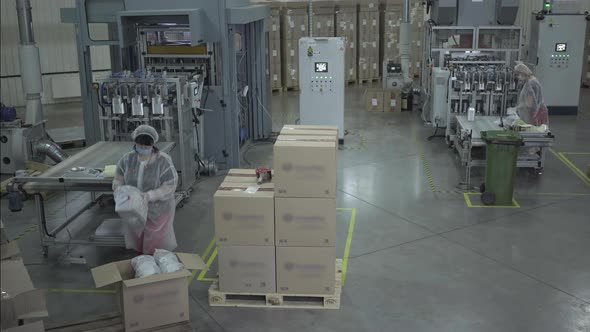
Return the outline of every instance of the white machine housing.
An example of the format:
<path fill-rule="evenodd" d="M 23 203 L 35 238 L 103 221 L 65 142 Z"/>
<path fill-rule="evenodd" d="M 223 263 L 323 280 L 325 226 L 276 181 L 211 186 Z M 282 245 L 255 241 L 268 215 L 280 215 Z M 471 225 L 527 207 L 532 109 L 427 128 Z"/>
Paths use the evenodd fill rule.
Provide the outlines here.
<path fill-rule="evenodd" d="M 450 77 L 450 72 L 447 68 L 435 67 L 432 70 L 432 83 L 433 87 L 432 92 L 432 108 L 430 121 L 432 125 L 442 128 L 447 127 L 447 120 L 448 101 L 447 97 L 448 93 L 448 85 Z"/>
<path fill-rule="evenodd" d="M 329 125 L 338 126 L 339 140 L 343 140 L 344 136 L 344 88 L 345 82 L 344 67 L 344 38 L 338 37 L 304 37 L 299 40 L 299 48 L 300 94 L 300 123 L 306 125 Z"/>
<path fill-rule="evenodd" d="M 582 14 L 567 15 L 563 14 L 556 15 L 548 14 L 541 20 L 536 20 L 534 15 L 531 22 L 531 42 L 529 50 L 529 62 L 535 66 L 534 72 L 543 87 L 544 100 L 551 114 L 568 115 L 577 115 L 580 95 L 580 81 L 582 73 L 586 26 L 587 22 L 586 15 Z"/>

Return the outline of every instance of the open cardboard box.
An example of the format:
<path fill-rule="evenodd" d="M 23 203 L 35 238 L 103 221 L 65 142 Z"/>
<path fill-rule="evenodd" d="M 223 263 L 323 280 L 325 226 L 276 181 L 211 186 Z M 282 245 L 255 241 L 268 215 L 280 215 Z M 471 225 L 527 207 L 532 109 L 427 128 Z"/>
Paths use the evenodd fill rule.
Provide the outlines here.
<path fill-rule="evenodd" d="M 135 280 L 135 272 L 131 264 L 131 260 L 127 260 L 109 263 L 92 269 L 91 271 L 97 288 L 115 284 L 118 288 L 124 326 L 127 332 L 144 330 L 150 328 L 172 324 L 189 320 L 188 287 L 188 277 L 192 275 L 188 270 L 206 270 L 207 266 L 197 254 L 176 253 L 179 260 L 187 270 L 171 273 L 161 274 Z"/>
<path fill-rule="evenodd" d="M 2 329 L 17 326 L 19 320 L 34 320 L 48 317 L 48 312 L 46 306 L 44 290 L 35 289 L 22 259 L 5 259 L 0 262 L 0 286 L 2 290 L 1 311 L 1 325 Z"/>

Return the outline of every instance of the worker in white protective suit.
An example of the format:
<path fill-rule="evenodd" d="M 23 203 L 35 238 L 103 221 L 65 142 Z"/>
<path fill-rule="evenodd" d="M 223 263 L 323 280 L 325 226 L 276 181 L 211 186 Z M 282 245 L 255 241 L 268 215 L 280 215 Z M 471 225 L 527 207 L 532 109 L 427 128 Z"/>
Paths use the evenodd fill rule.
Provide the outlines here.
<path fill-rule="evenodd" d="M 156 249 L 165 249 L 171 251 L 175 249 L 177 245 L 173 227 L 173 223 L 175 215 L 175 199 L 174 195 L 178 182 L 178 174 L 169 155 L 160 151 L 154 146 L 158 141 L 158 133 L 153 127 L 146 125 L 141 125 L 133 132 L 132 137 L 135 143 L 134 149 L 123 156 L 117 164 L 116 175 L 113 181 L 113 190 L 116 191 L 119 186 L 126 185 L 137 187 L 143 194 L 148 203 L 147 222 L 142 233 L 138 234 L 126 226 L 124 230 L 126 245 L 128 249 L 132 249 L 145 254 L 153 254 Z"/>
<path fill-rule="evenodd" d="M 544 102 L 542 87 L 540 83 L 529 68 L 524 64 L 520 63 L 515 66 L 514 71 L 518 79 L 524 81 L 524 84 L 518 98 L 518 105 L 516 106 L 516 110 L 521 120 L 530 125 L 539 126 L 548 123 L 548 110 Z"/>

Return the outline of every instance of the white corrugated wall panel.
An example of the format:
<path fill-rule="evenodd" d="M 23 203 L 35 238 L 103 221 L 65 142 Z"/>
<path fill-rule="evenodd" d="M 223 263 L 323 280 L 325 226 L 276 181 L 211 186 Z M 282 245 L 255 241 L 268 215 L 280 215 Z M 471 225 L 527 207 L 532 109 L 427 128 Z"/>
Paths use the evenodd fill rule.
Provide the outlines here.
<path fill-rule="evenodd" d="M 35 39 L 40 50 L 40 59 L 43 76 L 42 80 L 44 89 L 43 102 L 47 104 L 63 102 L 64 100 L 56 100 L 52 99 L 51 82 L 52 77 L 78 77 L 78 61 L 74 26 L 70 24 L 62 24 L 60 17 L 60 8 L 75 6 L 75 0 L 31 0 L 33 19 L 33 26 Z M 1 0 L 0 5 L 0 74 L 2 78 L 0 84 L 0 98 L 5 104 L 19 106 L 24 105 L 24 97 L 20 77 L 12 77 L 20 74 L 18 51 L 19 40 L 15 1 L 11 0 Z M 94 70 L 110 69 L 110 58 L 108 46 L 92 47 L 91 54 Z M 102 29 L 101 34 L 106 35 L 106 30 Z"/>

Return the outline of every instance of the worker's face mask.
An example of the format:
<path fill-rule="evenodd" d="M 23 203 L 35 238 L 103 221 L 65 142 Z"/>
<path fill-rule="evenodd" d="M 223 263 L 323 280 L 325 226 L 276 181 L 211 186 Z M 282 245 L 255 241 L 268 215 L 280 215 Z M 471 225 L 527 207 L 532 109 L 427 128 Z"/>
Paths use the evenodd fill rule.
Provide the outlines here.
<path fill-rule="evenodd" d="M 150 155 L 152 152 L 152 147 L 144 148 L 139 147 L 141 146 L 136 145 L 135 147 L 135 151 L 141 155 Z"/>

